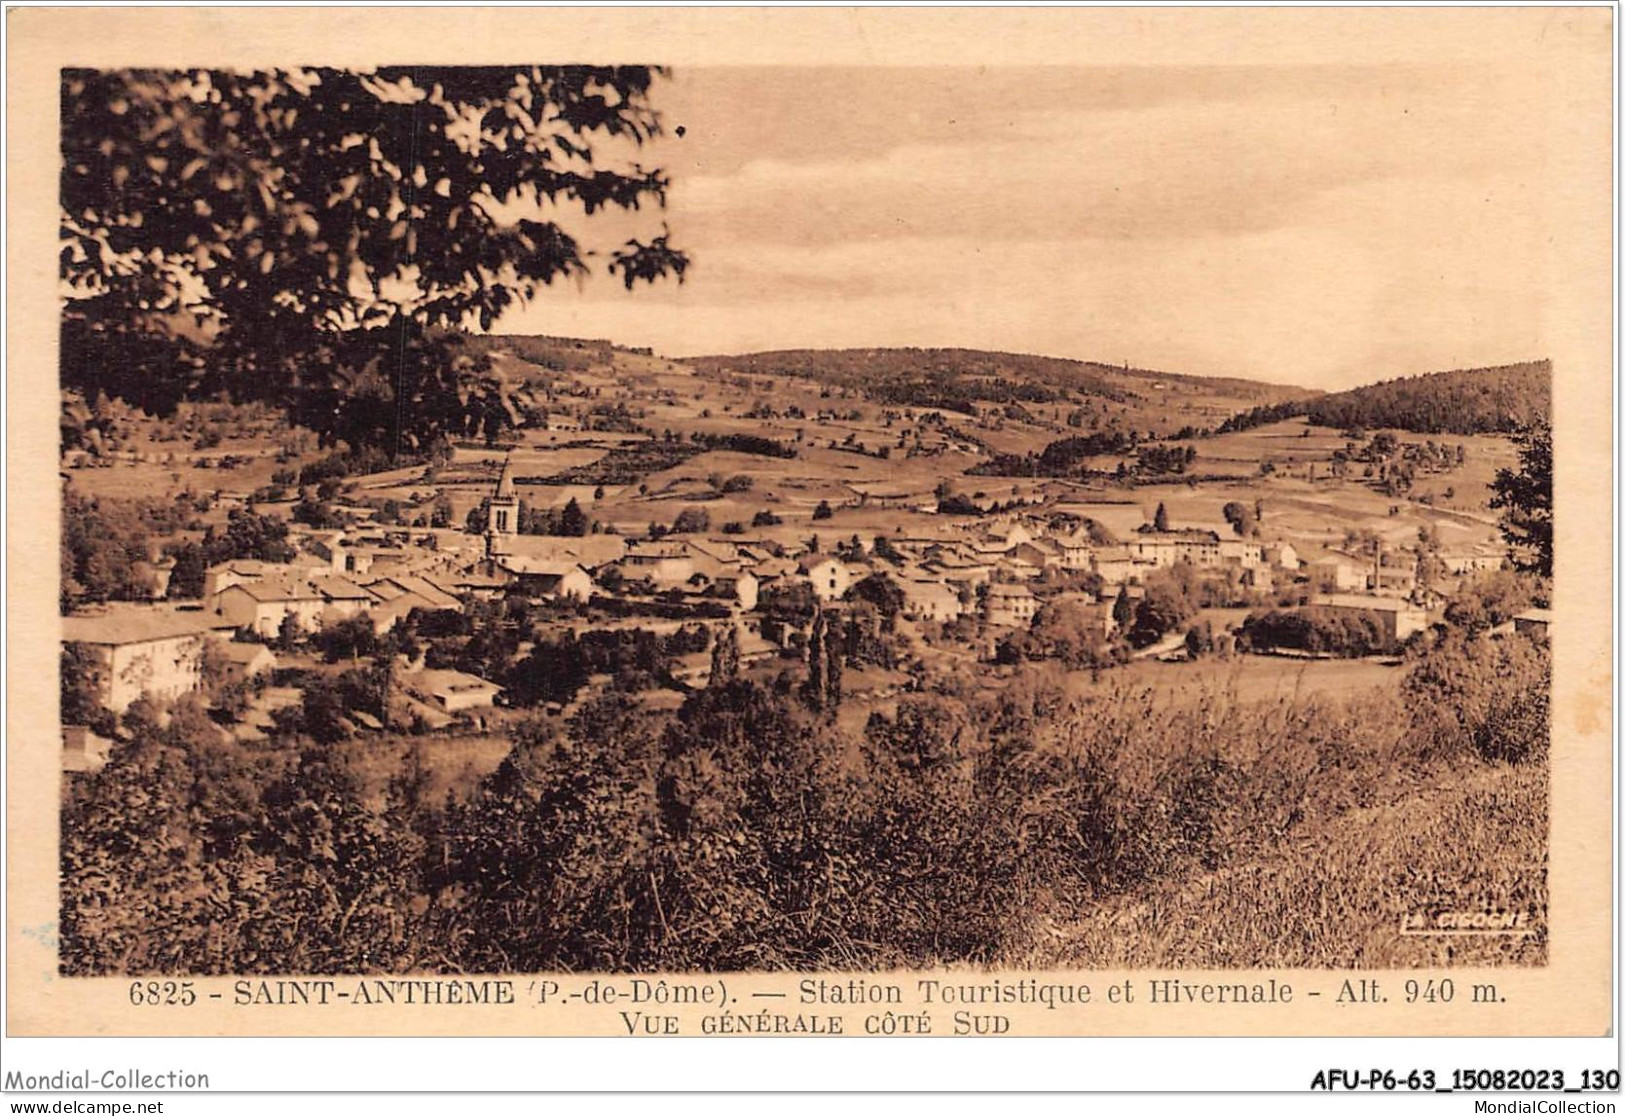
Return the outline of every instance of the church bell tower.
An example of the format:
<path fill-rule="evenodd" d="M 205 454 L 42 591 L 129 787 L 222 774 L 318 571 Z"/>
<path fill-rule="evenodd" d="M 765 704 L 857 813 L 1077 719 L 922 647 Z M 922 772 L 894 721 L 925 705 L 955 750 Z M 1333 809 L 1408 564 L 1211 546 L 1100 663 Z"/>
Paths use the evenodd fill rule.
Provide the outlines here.
<path fill-rule="evenodd" d="M 489 502 L 489 510 L 485 536 L 487 557 L 492 557 L 509 551 L 508 541 L 518 533 L 519 503 L 514 491 L 511 470 L 511 455 L 504 460 L 494 493 Z"/>

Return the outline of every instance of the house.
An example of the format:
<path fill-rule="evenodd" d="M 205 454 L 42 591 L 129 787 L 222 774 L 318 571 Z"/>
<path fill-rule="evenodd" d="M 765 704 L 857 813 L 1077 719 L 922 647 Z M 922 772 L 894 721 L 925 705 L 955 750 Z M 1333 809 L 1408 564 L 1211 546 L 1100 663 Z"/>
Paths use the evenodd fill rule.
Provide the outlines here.
<path fill-rule="evenodd" d="M 816 597 L 822 601 L 832 601 L 843 597 L 853 581 L 851 570 L 848 564 L 830 555 L 814 554 L 804 556 L 798 563 L 798 570 L 809 582 Z"/>
<path fill-rule="evenodd" d="M 576 562 L 591 571 L 622 560 L 627 550 L 626 540 L 620 535 L 600 534 L 580 536 L 515 535 L 505 541 L 502 553 L 513 556 L 562 562 Z"/>
<path fill-rule="evenodd" d="M 422 670 L 403 679 L 405 687 L 416 694 L 433 708 L 445 714 L 455 714 L 471 710 L 490 708 L 503 687 L 472 674 L 454 670 Z"/>
<path fill-rule="evenodd" d="M 368 582 L 365 587 L 377 601 L 368 609 L 375 631 L 384 634 L 414 611 L 429 613 L 462 611 L 462 601 L 449 590 L 455 588 L 456 577 L 438 573 L 432 577 L 416 574 L 400 573 Z"/>
<path fill-rule="evenodd" d="M 376 598 L 366 589 L 344 577 L 335 575 L 313 579 L 312 586 L 325 602 L 319 620 L 322 626 L 358 616 L 376 603 Z"/>
<path fill-rule="evenodd" d="M 226 676 L 229 681 L 245 681 L 269 674 L 275 670 L 277 663 L 274 653 L 264 644 L 254 643 L 226 642 L 219 645 L 224 659 Z"/>
<path fill-rule="evenodd" d="M 1223 563 L 1223 544 L 1216 532 L 1204 530 L 1188 530 L 1175 532 L 1143 532 L 1130 537 L 1124 545 L 1131 558 L 1141 565 L 1157 568 L 1167 568 L 1179 562 L 1183 562 L 1202 567 L 1213 567 Z M 1254 549 L 1256 555 L 1257 543 L 1250 544 Z M 1243 551 L 1237 550 L 1238 559 Z"/>
<path fill-rule="evenodd" d="M 741 611 L 750 611 L 755 609 L 759 600 L 760 583 L 758 578 L 748 570 L 722 572 L 711 581 L 710 594 L 733 602 Z"/>
<path fill-rule="evenodd" d="M 119 715 L 141 696 L 168 701 L 199 689 L 204 639 L 213 635 L 216 626 L 205 613 L 150 609 L 131 606 L 62 618 L 62 643 L 78 648 L 91 661 L 91 684 L 101 705 Z"/>
<path fill-rule="evenodd" d="M 291 617 L 299 631 L 313 631 L 322 626 L 322 615 L 329 603 L 309 581 L 283 576 L 275 576 L 230 585 L 214 596 L 214 611 L 236 627 L 270 639 L 277 636 L 283 622 Z"/>
<path fill-rule="evenodd" d="M 1241 572 L 1241 585 L 1258 592 L 1271 592 L 1274 587 L 1274 578 L 1270 565 L 1259 565 L 1252 567 L 1244 567 Z"/>
<path fill-rule="evenodd" d="M 952 548 L 938 544 L 928 549 L 923 568 L 951 584 L 977 586 L 988 583 L 992 579 L 993 565 L 989 562 L 967 556 Z"/>
<path fill-rule="evenodd" d="M 1263 549 L 1263 558 L 1265 562 L 1272 566 L 1289 571 L 1296 571 L 1301 564 L 1299 554 L 1290 542 L 1282 542 L 1268 545 Z"/>
<path fill-rule="evenodd" d="M 1083 531 L 1070 535 L 1053 535 L 1048 541 L 1059 551 L 1061 568 L 1073 570 L 1087 570 L 1091 568 L 1094 545 Z"/>
<path fill-rule="evenodd" d="M 1415 592 L 1417 584 L 1415 565 L 1402 566 L 1380 566 L 1372 573 L 1372 591 L 1380 595 L 1391 596 L 1408 596 Z"/>
<path fill-rule="evenodd" d="M 1454 575 L 1459 575 L 1493 571 L 1501 568 L 1505 562 L 1505 552 L 1488 549 L 1477 549 L 1469 551 L 1451 551 L 1441 552 L 1438 556 L 1445 569 Z"/>
<path fill-rule="evenodd" d="M 1007 553 L 1011 561 L 1026 564 L 1038 570 L 1062 565 L 1061 547 L 1046 539 L 1034 539 L 1015 544 Z"/>
<path fill-rule="evenodd" d="M 494 600 L 502 596 L 509 584 L 509 578 L 486 570 L 486 563 L 478 563 L 475 567 L 436 579 L 435 584 L 442 589 L 456 592 L 459 596 L 468 595 L 478 600 Z"/>
<path fill-rule="evenodd" d="M 93 732 L 84 726 L 64 725 L 62 729 L 62 744 L 61 769 L 66 774 L 93 774 L 105 766 L 110 756 L 112 741 Z"/>
<path fill-rule="evenodd" d="M 577 562 L 534 559 L 505 555 L 497 560 L 497 566 L 517 583 L 519 591 L 529 596 L 547 599 L 566 599 L 585 601 L 591 597 L 593 589 L 593 577 Z"/>
<path fill-rule="evenodd" d="M 1187 530 L 1173 533 L 1176 559 L 1203 568 L 1215 567 L 1224 563 L 1224 544 L 1216 530 Z M 1248 553 L 1245 549 L 1249 544 L 1256 549 L 1249 553 L 1258 554 L 1257 544 L 1250 544 L 1237 540 L 1242 546 L 1242 553 Z"/>
<path fill-rule="evenodd" d="M 683 544 L 693 565 L 694 578 L 699 578 L 712 585 L 734 577 L 743 570 L 746 564 L 732 545 L 726 542 L 697 540 L 685 540 Z"/>
<path fill-rule="evenodd" d="M 638 541 L 628 546 L 620 564 L 624 577 L 629 580 L 648 580 L 659 588 L 672 588 L 686 585 L 695 572 L 693 558 L 682 543 L 665 541 L 649 542 Z"/>
<path fill-rule="evenodd" d="M 408 563 L 411 559 L 410 552 L 403 549 L 381 546 L 354 546 L 342 549 L 340 572 L 363 576 L 382 576 Z"/>
<path fill-rule="evenodd" d="M 1426 611 L 1394 598 L 1355 594 L 1328 594 L 1311 599 L 1314 606 L 1335 611 L 1350 611 L 1373 614 L 1377 617 L 1387 638 L 1394 642 L 1402 642 L 1411 635 L 1426 629 L 1428 622 Z"/>
<path fill-rule="evenodd" d="M 1552 610 L 1544 608 L 1530 608 L 1514 615 L 1513 625 L 1516 632 L 1527 634 L 1549 635 Z"/>
<path fill-rule="evenodd" d="M 289 539 L 303 552 L 326 563 L 331 570 L 341 573 L 345 568 L 346 553 L 344 549 L 345 535 L 343 531 L 308 528 L 300 525 L 292 525 L 289 530 Z"/>
<path fill-rule="evenodd" d="M 1030 624 L 1038 608 L 1037 598 L 1023 585 L 995 584 L 988 587 L 985 607 L 987 622 L 993 626 L 1026 627 Z"/>
<path fill-rule="evenodd" d="M 753 564 L 751 569 L 763 587 L 769 582 L 800 575 L 797 563 L 789 559 L 783 558 L 767 557 Z"/>
<path fill-rule="evenodd" d="M 364 587 L 374 598 L 386 604 L 404 596 L 409 596 L 415 599 L 417 606 L 434 611 L 461 611 L 461 601 L 453 594 L 431 580 L 422 576 L 409 574 L 396 574 L 367 582 Z"/>
<path fill-rule="evenodd" d="M 386 601 L 373 605 L 366 614 L 371 620 L 374 632 L 378 634 L 387 633 L 416 610 L 431 611 L 445 611 L 434 607 L 429 601 L 415 593 L 408 592 L 397 595 Z"/>
<path fill-rule="evenodd" d="M 908 619 L 920 621 L 948 622 L 958 618 L 963 614 L 964 607 L 957 590 L 943 583 L 911 579 L 899 579 L 897 583 L 902 591 L 904 599 L 903 613 Z"/>
<path fill-rule="evenodd" d="M 1222 564 L 1237 566 L 1247 570 L 1257 568 L 1263 564 L 1263 548 L 1259 541 L 1219 537 L 1217 541 L 1219 559 Z"/>
<path fill-rule="evenodd" d="M 1142 534 L 1130 538 L 1124 546 L 1129 556 L 1137 564 L 1158 568 L 1165 568 L 1174 565 L 1179 559 L 1179 550 L 1174 537 L 1168 534 Z"/>
<path fill-rule="evenodd" d="M 1307 563 L 1306 569 L 1312 580 L 1323 580 L 1335 592 L 1358 592 L 1367 589 L 1367 573 L 1364 565 L 1358 565 L 1344 555 L 1330 554 Z"/>
<path fill-rule="evenodd" d="M 1092 555 L 1093 571 L 1108 585 L 1121 585 L 1137 576 L 1143 568 L 1136 560 L 1126 546 L 1099 547 Z"/>
<path fill-rule="evenodd" d="M 282 576 L 290 577 L 302 575 L 303 571 L 294 565 L 266 562 L 249 559 L 235 559 L 209 567 L 205 573 L 202 597 L 205 601 L 211 600 L 221 592 L 233 585 L 257 581 L 267 577 Z"/>
<path fill-rule="evenodd" d="M 1004 522 L 990 527 L 981 538 L 972 543 L 973 548 L 980 553 L 989 554 L 1005 553 L 1016 547 L 1033 540 L 1032 534 L 1020 522 Z"/>

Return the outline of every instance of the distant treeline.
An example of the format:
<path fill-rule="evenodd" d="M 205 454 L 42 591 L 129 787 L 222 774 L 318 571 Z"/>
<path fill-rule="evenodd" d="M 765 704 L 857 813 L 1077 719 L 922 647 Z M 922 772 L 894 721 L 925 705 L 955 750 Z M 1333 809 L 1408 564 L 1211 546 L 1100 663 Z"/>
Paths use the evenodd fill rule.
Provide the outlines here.
<path fill-rule="evenodd" d="M 1220 434 L 1233 433 L 1302 416 L 1306 413 L 1309 400 L 1288 400 L 1279 403 L 1259 406 L 1232 416 L 1221 423 L 1216 432 Z"/>
<path fill-rule="evenodd" d="M 795 458 L 797 454 L 795 447 L 766 437 L 738 433 L 720 434 L 696 432 L 691 435 L 692 441 L 710 450 L 719 450 L 785 459 Z"/>
<path fill-rule="evenodd" d="M 665 470 L 701 453 L 714 450 L 785 459 L 795 458 L 798 452 L 794 446 L 761 436 L 737 433 L 721 434 L 693 432 L 686 441 L 667 430 L 661 438 L 614 446 L 600 459 L 544 477 L 515 477 L 515 484 L 576 485 L 603 485 L 636 483 L 649 474 Z"/>
<path fill-rule="evenodd" d="M 1085 471 L 1088 458 L 1129 453 L 1135 448 L 1136 440 L 1133 432 L 1105 431 L 1100 433 L 1063 438 L 1050 442 L 1037 454 L 998 454 L 993 459 L 967 471 L 967 475 L 1062 477 L 1078 475 Z"/>
<path fill-rule="evenodd" d="M 572 467 L 546 477 L 517 477 L 514 484 L 573 485 L 620 485 L 637 483 L 647 475 L 673 467 L 704 450 L 690 443 L 668 439 L 639 442 L 613 446 L 601 459 Z"/>
<path fill-rule="evenodd" d="M 1385 381 L 1338 393 L 1257 407 L 1229 418 L 1218 429 L 1219 433 L 1234 432 L 1302 416 L 1315 425 L 1339 428 L 1401 429 L 1418 433 L 1507 433 L 1551 411 L 1551 361 L 1538 361 L 1491 367 L 1448 371 Z"/>
<path fill-rule="evenodd" d="M 1089 475 L 1088 461 L 1094 457 L 1135 455 L 1133 474 L 1155 476 L 1185 473 L 1197 456 L 1194 446 L 1141 444 L 1134 432 L 1107 431 L 1091 435 L 1067 437 L 1050 443 L 1039 453 L 1017 454 L 1002 453 L 967 471 L 967 475 L 984 476 L 1015 476 L 1060 478 Z M 1128 471 L 1127 466 L 1118 468 L 1118 476 L 1125 476 Z"/>
<path fill-rule="evenodd" d="M 1105 367 L 1083 362 L 1027 355 L 957 349 L 891 349 L 787 350 L 732 356 L 696 357 L 686 362 L 704 372 L 788 376 L 812 380 L 828 386 L 861 392 L 870 398 L 889 405 L 934 408 L 970 414 L 976 402 L 1009 403 L 1050 403 L 1076 392 L 1123 402 L 1132 396 L 1107 382 L 1100 373 Z"/>

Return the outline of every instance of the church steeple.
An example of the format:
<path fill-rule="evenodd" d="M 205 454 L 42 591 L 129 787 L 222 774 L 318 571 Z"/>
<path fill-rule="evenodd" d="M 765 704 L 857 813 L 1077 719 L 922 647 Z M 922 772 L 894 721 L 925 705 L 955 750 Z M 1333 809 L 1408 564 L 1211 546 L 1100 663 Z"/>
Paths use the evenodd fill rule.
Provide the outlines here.
<path fill-rule="evenodd" d="M 494 555 L 508 550 L 506 540 L 518 532 L 519 506 L 512 479 L 510 455 L 504 459 L 493 496 L 489 499 L 486 533 L 487 554 Z"/>

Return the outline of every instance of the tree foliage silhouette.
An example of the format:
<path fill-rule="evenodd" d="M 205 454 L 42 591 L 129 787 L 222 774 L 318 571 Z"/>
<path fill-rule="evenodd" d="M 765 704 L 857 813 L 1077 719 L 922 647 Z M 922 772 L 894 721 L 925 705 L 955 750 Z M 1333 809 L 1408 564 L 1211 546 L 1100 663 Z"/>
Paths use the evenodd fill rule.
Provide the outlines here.
<path fill-rule="evenodd" d="M 441 436 L 488 434 L 506 421 L 486 354 L 458 343 L 452 329 L 491 325 L 558 279 L 585 275 L 594 256 L 567 228 L 607 211 L 663 207 L 669 179 L 636 156 L 662 129 L 649 93 L 660 71 L 647 67 L 386 67 L 367 72 L 322 68 L 257 71 L 65 70 L 62 77 L 61 275 L 71 294 L 63 322 L 63 383 L 106 391 L 162 414 L 184 398 L 219 394 L 287 403 L 324 437 L 417 452 Z M 607 253 L 607 268 L 628 286 L 685 271 L 689 261 L 662 233 L 647 240 L 631 238 Z"/>
<path fill-rule="evenodd" d="M 1541 420 L 1522 427 L 1514 436 L 1519 448 L 1518 470 L 1500 469 L 1491 484 L 1492 493 L 1491 507 L 1502 510 L 1502 533 L 1512 549 L 1512 561 L 1518 569 L 1550 578 L 1553 567 L 1553 486 L 1551 429 L 1548 422 Z"/>

